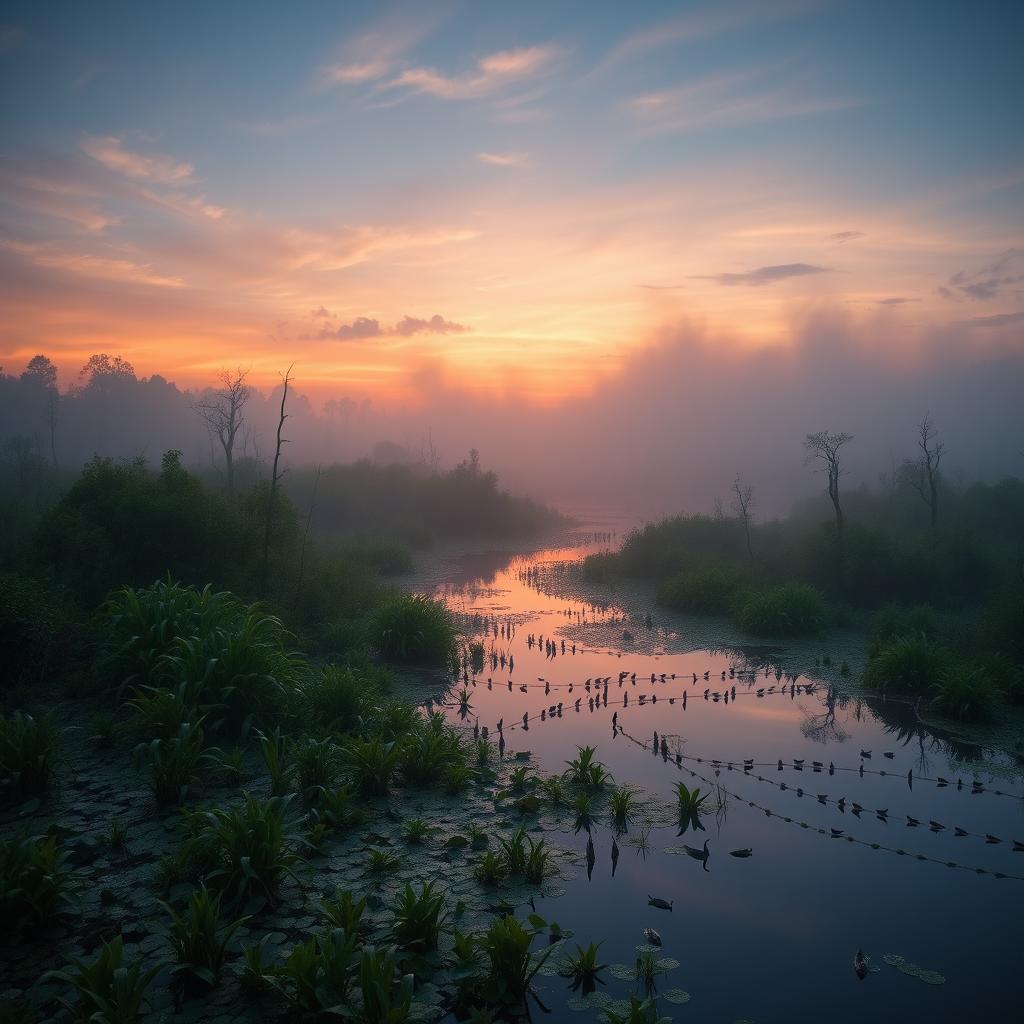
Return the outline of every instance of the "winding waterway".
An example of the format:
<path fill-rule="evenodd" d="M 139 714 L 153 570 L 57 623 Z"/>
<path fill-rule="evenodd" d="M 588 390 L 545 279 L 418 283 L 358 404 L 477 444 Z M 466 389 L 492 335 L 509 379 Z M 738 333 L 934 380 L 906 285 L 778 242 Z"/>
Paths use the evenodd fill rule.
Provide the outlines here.
<path fill-rule="evenodd" d="M 1024 833 L 1024 790 L 1017 764 L 997 751 L 965 745 L 926 727 L 911 704 L 860 699 L 848 684 L 858 673 L 862 638 L 844 632 L 797 645 L 757 646 L 722 623 L 669 617 L 641 591 L 620 595 L 588 592 L 579 582 L 578 563 L 587 553 L 614 547 L 626 524 L 607 519 L 590 523 L 554 546 L 527 554 L 480 552 L 448 560 L 430 588 L 457 613 L 469 640 L 483 644 L 485 663 L 450 688 L 443 710 L 452 720 L 488 733 L 508 758 L 528 751 L 542 773 L 559 773 L 580 745 L 592 745 L 617 781 L 674 805 L 676 782 L 713 792 L 699 829 L 660 825 L 616 834 L 606 818 L 557 838 L 580 854 L 560 896 L 535 898 L 536 912 L 572 931 L 574 942 L 602 941 L 601 962 L 631 966 L 648 927 L 660 933 L 662 955 L 680 964 L 658 980 L 659 1011 L 678 1020 L 766 1022 L 900 1020 L 919 1021 L 1013 1019 L 1022 1009 L 1019 932 L 1024 895 Z M 638 990 L 621 967 L 605 972 L 588 1004 L 549 968 L 538 980 L 540 997 L 555 1021 L 597 1020 L 599 1005 Z M 862 981 L 852 967 L 857 949 L 866 953 L 871 970 Z M 648 905 L 649 895 L 673 902 L 671 911 Z M 687 856 L 685 846 L 704 850 L 707 860 Z M 588 839 L 595 859 L 586 863 Z"/>

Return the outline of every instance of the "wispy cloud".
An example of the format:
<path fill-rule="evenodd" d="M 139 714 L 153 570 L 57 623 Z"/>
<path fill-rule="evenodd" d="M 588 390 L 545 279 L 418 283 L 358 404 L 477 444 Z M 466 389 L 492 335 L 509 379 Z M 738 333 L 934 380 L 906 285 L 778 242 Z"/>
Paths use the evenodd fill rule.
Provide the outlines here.
<path fill-rule="evenodd" d="M 144 154 L 125 149 L 119 136 L 103 136 L 87 136 L 81 143 L 83 151 L 108 168 L 133 178 L 146 180 L 154 183 L 180 185 L 192 183 L 194 168 L 190 163 L 162 154 Z"/>
<path fill-rule="evenodd" d="M 865 233 L 857 230 L 847 230 L 831 233 L 828 237 L 829 240 L 839 244 L 843 244 L 852 241 L 858 240 L 865 237 Z"/>
<path fill-rule="evenodd" d="M 742 0 L 738 2 L 710 4 L 702 9 L 690 10 L 630 35 L 612 49 L 594 71 L 599 74 L 606 72 L 618 65 L 640 59 L 659 49 L 693 43 L 722 34 L 753 27 L 761 23 L 799 15 L 823 6 L 822 0 L 789 0 L 785 2 L 768 3 L 763 0 Z"/>
<path fill-rule="evenodd" d="M 953 300 L 964 299 L 983 301 L 998 297 L 1008 286 L 1024 285 L 1024 249 L 1012 248 L 1005 251 L 992 262 L 975 271 L 960 270 L 952 275 L 945 286 L 940 286 L 937 291 L 942 297 Z"/>
<path fill-rule="evenodd" d="M 898 296 L 893 297 L 889 297 L 877 300 L 877 304 L 883 306 L 897 306 L 920 301 L 920 300 L 913 298 Z"/>
<path fill-rule="evenodd" d="M 862 101 L 848 97 L 827 95 L 807 80 L 807 76 L 794 76 L 785 64 L 773 67 L 713 73 L 665 90 L 638 95 L 628 102 L 628 106 L 644 127 L 657 132 L 683 132 L 707 127 L 757 123 L 839 111 L 859 106 Z"/>
<path fill-rule="evenodd" d="M 957 322 L 963 326 L 973 327 L 992 328 L 1024 323 L 1024 310 L 1012 313 L 975 317 Z"/>
<path fill-rule="evenodd" d="M 159 273 L 149 264 L 118 256 L 109 256 L 66 247 L 58 243 L 42 243 L 3 239 L 0 243 L 0 247 L 27 257 L 36 266 L 64 271 L 83 276 L 128 284 L 140 284 L 165 288 L 183 288 L 186 284 L 181 278 Z"/>
<path fill-rule="evenodd" d="M 560 54 L 559 48 L 553 45 L 534 46 L 497 52 L 477 60 L 474 71 L 461 75 L 447 75 L 431 68 L 417 67 L 405 70 L 388 83 L 388 88 L 404 88 L 413 93 L 423 93 L 447 100 L 464 100 L 482 97 L 512 83 L 548 72 Z"/>
<path fill-rule="evenodd" d="M 477 152 L 476 159 L 481 162 L 495 167 L 520 167 L 529 166 L 530 162 L 529 154 L 520 152 L 506 152 L 502 153 L 484 152 Z"/>
<path fill-rule="evenodd" d="M 463 333 L 469 330 L 467 326 L 447 319 L 436 314 L 429 318 L 416 318 L 407 315 L 391 327 L 384 326 L 378 319 L 362 316 L 355 318 L 352 322 L 333 327 L 322 328 L 314 337 L 321 339 L 357 340 L 389 336 L 407 337 L 417 334 L 428 334 L 441 335 L 453 333 Z M 313 313 L 314 318 L 331 317 L 330 313 L 322 307 Z"/>
<path fill-rule="evenodd" d="M 723 273 L 705 276 L 705 278 L 727 286 L 762 286 L 793 278 L 819 274 L 829 272 L 830 268 L 802 263 L 763 266 L 749 272 L 739 273 Z"/>

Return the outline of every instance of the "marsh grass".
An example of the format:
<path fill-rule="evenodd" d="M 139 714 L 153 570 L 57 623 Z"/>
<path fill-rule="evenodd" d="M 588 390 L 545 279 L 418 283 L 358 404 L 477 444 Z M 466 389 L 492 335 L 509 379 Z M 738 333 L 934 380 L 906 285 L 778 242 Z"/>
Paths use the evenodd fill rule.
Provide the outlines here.
<path fill-rule="evenodd" d="M 169 903 L 161 902 L 171 919 L 169 940 L 175 961 L 172 971 L 187 993 L 214 987 L 219 980 L 226 958 L 228 942 L 247 919 L 243 918 L 222 926 L 220 922 L 220 896 L 210 894 L 204 885 L 191 894 L 187 907 L 180 913 Z"/>
<path fill-rule="evenodd" d="M 175 735 L 170 738 L 158 738 L 138 746 L 134 754 L 136 765 L 148 768 L 150 785 L 157 803 L 161 805 L 176 805 L 184 803 L 200 779 L 200 768 L 211 760 L 206 747 L 204 731 L 201 723 L 182 723 Z"/>
<path fill-rule="evenodd" d="M 440 936 L 445 929 L 448 917 L 444 910 L 444 895 L 428 882 L 422 882 L 418 893 L 407 883 L 394 909 L 395 921 L 393 928 L 394 939 L 401 948 L 417 953 L 429 952 L 437 949 Z"/>
<path fill-rule="evenodd" d="M 443 603 L 419 594 L 397 594 L 382 603 L 373 616 L 370 629 L 371 635 L 382 656 L 395 661 L 440 666 L 448 664 L 456 652 L 456 633 L 450 613 Z"/>
<path fill-rule="evenodd" d="M 360 931 L 367 904 L 367 899 L 363 898 L 356 900 L 351 892 L 339 888 L 336 892 L 334 897 L 323 902 L 321 907 L 329 924 L 333 928 L 339 928 L 348 933 L 355 935 Z"/>
<path fill-rule="evenodd" d="M 403 755 L 402 747 L 395 740 L 385 741 L 380 735 L 367 738 L 353 737 L 342 749 L 342 762 L 357 791 L 364 796 L 385 796 Z"/>
<path fill-rule="evenodd" d="M 51 713 L 38 717 L 15 710 L 12 714 L 0 716 L 0 781 L 20 799 L 47 791 L 52 781 L 60 734 Z"/>
<path fill-rule="evenodd" d="M 791 582 L 748 589 L 738 600 L 736 606 L 736 619 L 739 626 L 749 632 L 765 635 L 797 635 L 817 633 L 826 621 L 826 611 L 823 596 L 810 584 Z"/>
<path fill-rule="evenodd" d="M 51 922 L 61 913 L 69 908 L 76 886 L 75 876 L 67 866 L 67 855 L 59 849 L 56 836 L 21 836 L 0 840 L 0 918 L 16 933 L 23 927 Z"/>
<path fill-rule="evenodd" d="M 635 812 L 635 793 L 625 785 L 611 790 L 609 804 L 609 810 L 612 824 L 615 829 L 620 832 L 627 830 Z"/>

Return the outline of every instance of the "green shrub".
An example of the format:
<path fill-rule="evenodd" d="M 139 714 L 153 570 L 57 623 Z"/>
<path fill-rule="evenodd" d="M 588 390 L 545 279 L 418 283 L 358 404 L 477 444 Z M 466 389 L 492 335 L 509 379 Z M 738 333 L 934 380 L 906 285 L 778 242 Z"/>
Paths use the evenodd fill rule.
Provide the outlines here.
<path fill-rule="evenodd" d="M 48 972 L 43 978 L 64 982 L 75 990 L 78 998 L 75 1005 L 63 1002 L 75 1020 L 88 1024 L 130 1024 L 140 1018 L 144 1004 L 146 991 L 160 968 L 154 967 L 144 971 L 141 958 L 137 958 L 129 964 L 125 965 L 122 940 L 119 936 L 109 943 L 103 943 L 98 958 L 90 964 L 78 959 L 73 960 L 74 970 Z"/>
<path fill-rule="evenodd" d="M 727 615 L 735 608 L 745 578 L 737 568 L 725 565 L 680 572 L 670 577 L 659 585 L 657 599 L 660 604 L 676 611 L 701 615 Z"/>
<path fill-rule="evenodd" d="M 447 665 L 455 652 L 456 633 L 451 615 L 444 604 L 420 594 L 397 594 L 384 601 L 373 616 L 370 635 L 383 657 L 397 661 L 438 666 Z"/>
<path fill-rule="evenodd" d="M 989 719 L 997 696 L 997 688 L 983 667 L 974 668 L 961 664 L 944 669 L 933 687 L 935 692 L 934 706 L 944 714 L 962 721 L 977 721 Z"/>
<path fill-rule="evenodd" d="M 825 605 L 821 594 L 812 586 L 799 583 L 786 583 L 748 590 L 738 601 L 736 615 L 739 626 L 746 631 L 766 635 L 797 635 L 817 632 L 825 622 Z"/>
<path fill-rule="evenodd" d="M 387 685 L 388 677 L 387 673 L 369 668 L 361 669 L 331 665 L 323 668 L 322 672 L 308 680 L 303 689 L 307 721 L 315 721 L 327 731 L 347 731 L 356 727 L 362 718 L 370 713 L 378 705 Z"/>
<path fill-rule="evenodd" d="M 293 1009 L 304 1019 L 317 1019 L 339 1016 L 350 1009 L 349 998 L 359 954 L 356 935 L 334 927 L 295 947 L 282 965 L 275 972 L 276 985 L 285 995 Z"/>
<path fill-rule="evenodd" d="M 171 918 L 169 938 L 175 960 L 172 971 L 181 981 L 187 991 L 213 987 L 219 980 L 226 956 L 227 944 L 244 921 L 239 920 L 222 927 L 220 923 L 220 896 L 211 896 L 204 886 L 191 895 L 185 913 L 178 913 L 170 904 L 162 903 Z"/>
<path fill-rule="evenodd" d="M 368 738 L 355 737 L 342 749 L 342 756 L 345 767 L 357 790 L 365 796 L 386 795 L 392 778 L 397 769 L 403 751 L 396 741 L 385 741 L 380 735 Z"/>
<path fill-rule="evenodd" d="M 394 937 L 399 946 L 414 953 L 423 953 L 436 950 L 441 932 L 444 928 L 447 917 L 444 911 L 444 892 L 437 892 L 430 882 L 423 882 L 418 894 L 407 884 L 395 907 Z"/>
<path fill-rule="evenodd" d="M 443 718 L 435 716 L 420 724 L 409 733 L 402 744 L 400 766 L 404 779 L 412 786 L 428 786 L 441 784 L 450 770 L 465 765 L 466 755 L 459 733 L 444 724 Z"/>
<path fill-rule="evenodd" d="M 73 891 L 74 876 L 66 866 L 66 855 L 60 851 L 55 837 L 25 837 L 13 837 L 0 841 L 0 918 L 16 931 L 21 927 L 49 923 L 68 906 Z"/>
<path fill-rule="evenodd" d="M 365 947 L 362 951 L 356 971 L 361 1003 L 358 1014 L 359 1024 L 404 1024 L 410 1017 L 413 992 L 413 976 L 409 974 L 403 975 L 399 969 L 398 962 L 391 950 Z"/>
<path fill-rule="evenodd" d="M 149 769 L 150 783 L 157 803 L 161 805 L 176 805 L 184 803 L 199 780 L 201 767 L 211 761 L 206 748 L 204 732 L 201 723 L 186 723 L 180 727 L 177 734 L 168 739 L 158 738 L 138 746 L 135 751 L 136 765 L 145 765 Z"/>
<path fill-rule="evenodd" d="M 894 603 L 890 603 L 879 609 L 871 618 L 868 631 L 868 645 L 869 655 L 877 653 L 900 637 L 912 635 L 922 636 L 929 640 L 934 640 L 939 632 L 938 618 L 934 609 L 928 605 L 907 606 Z"/>
<path fill-rule="evenodd" d="M 59 737 L 59 732 L 50 713 L 37 718 L 15 710 L 11 715 L 0 715 L 0 784 L 18 799 L 46 791 L 50 787 Z"/>
<path fill-rule="evenodd" d="M 289 810 L 292 796 L 276 797 L 262 800 L 245 793 L 241 809 L 201 811 L 197 816 L 199 828 L 197 839 L 209 849 L 216 865 L 206 876 L 207 884 L 226 895 L 232 906 L 245 906 L 250 899 L 259 904 L 275 902 L 280 884 L 297 859 L 290 831 Z"/>
<path fill-rule="evenodd" d="M 873 654 L 868 660 L 863 677 L 865 685 L 874 689 L 911 693 L 924 693 L 937 682 L 945 666 L 945 657 L 933 641 L 919 633 L 899 637 Z"/>

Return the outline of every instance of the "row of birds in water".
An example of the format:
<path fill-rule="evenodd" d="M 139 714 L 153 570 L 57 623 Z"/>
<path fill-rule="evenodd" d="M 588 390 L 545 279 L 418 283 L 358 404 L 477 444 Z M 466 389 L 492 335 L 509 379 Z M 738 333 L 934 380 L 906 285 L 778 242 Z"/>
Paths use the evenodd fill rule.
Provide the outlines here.
<path fill-rule="evenodd" d="M 689 774 L 691 778 L 699 779 L 711 789 L 718 787 L 726 796 L 739 802 L 745 803 L 751 808 L 762 811 L 765 815 L 833 840 L 841 840 L 873 850 L 886 852 L 903 857 L 908 857 L 921 862 L 931 862 L 948 868 L 967 871 L 979 875 L 986 875 L 999 879 L 1008 879 L 1024 881 L 1024 876 L 987 868 L 968 865 L 955 861 L 912 852 L 902 848 L 889 846 L 883 843 L 861 839 L 843 829 L 818 827 L 782 814 L 756 801 L 750 800 L 724 786 L 718 778 L 713 779 L 683 764 L 681 758 L 665 758 L 664 763 Z M 648 744 L 619 728 L 619 734 L 643 749 L 648 749 Z M 691 857 L 690 848 L 684 850 Z M 704 857 L 705 869 L 708 861 Z"/>

